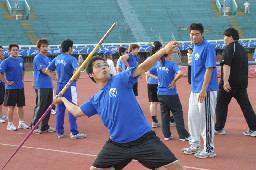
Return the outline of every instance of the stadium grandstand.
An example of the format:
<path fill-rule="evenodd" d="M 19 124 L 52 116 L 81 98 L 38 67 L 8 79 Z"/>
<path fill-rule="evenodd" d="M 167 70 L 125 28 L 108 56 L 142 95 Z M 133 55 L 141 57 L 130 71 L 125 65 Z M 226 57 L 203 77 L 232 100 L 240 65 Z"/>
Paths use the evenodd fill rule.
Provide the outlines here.
<path fill-rule="evenodd" d="M 117 21 L 117 26 L 105 41 L 103 47 L 99 52 L 103 52 L 106 48 L 116 52 L 116 46 L 127 46 L 131 43 L 136 42 L 142 46 L 140 52 L 148 52 L 153 41 L 158 40 L 162 42 L 166 42 L 170 40 L 175 40 L 180 41 L 184 45 L 180 48 L 181 52 L 179 58 L 187 54 L 184 50 L 191 46 L 188 28 L 191 23 L 202 23 L 205 28 L 205 38 L 214 44 L 216 49 L 223 49 L 223 31 L 230 27 L 236 28 L 239 32 L 241 41 L 244 42 L 243 47 L 250 48 L 248 52 L 253 53 L 256 46 L 255 39 L 256 32 L 255 28 L 256 22 L 256 0 L 250 0 L 251 5 L 250 8 L 251 14 L 244 14 L 244 0 L 178 0 L 148 0 L 147 2 L 134 0 L 79 0 L 75 1 L 69 0 L 56 1 L 50 0 L 39 1 L 35 0 L 0 0 L 0 24 L 0 45 L 6 46 L 10 43 L 18 43 L 24 51 L 20 51 L 21 56 L 32 56 L 36 54 L 35 44 L 38 39 L 46 37 L 49 41 L 51 50 L 50 55 L 56 55 L 60 53 L 59 44 L 65 39 L 69 38 L 73 40 L 77 48 L 82 47 L 82 53 L 86 53 L 90 52 L 90 48 L 97 43 L 112 24 Z M 18 8 L 14 6 L 18 1 Z M 4 55 L 8 56 L 7 49 Z M 181 60 L 176 61 L 181 63 Z M 76 54 L 77 50 L 73 52 Z"/>

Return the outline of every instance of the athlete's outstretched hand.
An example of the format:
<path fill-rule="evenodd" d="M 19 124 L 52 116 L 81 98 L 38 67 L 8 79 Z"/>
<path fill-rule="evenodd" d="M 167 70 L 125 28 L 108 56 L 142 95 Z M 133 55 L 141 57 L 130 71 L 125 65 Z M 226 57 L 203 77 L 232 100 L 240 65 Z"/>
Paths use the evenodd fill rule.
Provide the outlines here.
<path fill-rule="evenodd" d="M 173 41 L 169 42 L 164 48 L 165 52 L 165 54 L 170 54 L 178 52 L 179 51 L 174 48 L 179 47 L 180 47 L 180 44 L 179 43 L 175 41 Z"/>

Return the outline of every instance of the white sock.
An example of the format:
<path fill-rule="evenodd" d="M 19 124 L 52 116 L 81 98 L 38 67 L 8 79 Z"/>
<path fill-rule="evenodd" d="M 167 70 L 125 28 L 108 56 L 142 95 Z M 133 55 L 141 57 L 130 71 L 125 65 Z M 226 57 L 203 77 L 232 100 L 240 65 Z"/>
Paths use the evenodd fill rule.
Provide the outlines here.
<path fill-rule="evenodd" d="M 19 124 L 24 123 L 24 121 L 19 121 Z"/>

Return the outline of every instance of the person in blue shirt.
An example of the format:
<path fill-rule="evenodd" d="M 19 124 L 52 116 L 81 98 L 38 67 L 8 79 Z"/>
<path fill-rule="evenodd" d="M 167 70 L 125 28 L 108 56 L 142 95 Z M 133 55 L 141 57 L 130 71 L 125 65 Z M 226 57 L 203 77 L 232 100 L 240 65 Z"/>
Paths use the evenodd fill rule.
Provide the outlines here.
<path fill-rule="evenodd" d="M 120 58 L 124 65 L 125 64 L 127 66 L 127 70 L 128 69 L 132 67 L 137 67 L 138 65 L 139 57 L 138 59 L 137 55 L 139 51 L 140 46 L 136 44 L 132 44 L 129 46 L 128 53 L 124 55 Z M 133 89 L 135 96 L 138 96 L 138 82 L 136 82 L 133 87 Z"/>
<path fill-rule="evenodd" d="M 47 58 L 48 46 L 48 41 L 45 37 L 37 41 L 37 46 L 39 50 L 39 54 L 36 55 L 33 61 L 33 68 L 34 74 L 32 85 L 35 90 L 36 94 L 36 106 L 35 106 L 33 119 L 31 123 L 31 128 L 35 125 L 50 105 L 51 105 L 53 97 L 53 90 L 52 79 L 46 74 L 46 70 L 47 66 L 51 63 L 52 60 L 48 57 Z M 41 129 L 37 128 L 33 132 L 37 134 L 41 134 L 43 131 L 50 132 L 55 132 L 56 130 L 48 125 L 49 120 L 50 118 L 50 114 L 47 114 L 45 118 L 42 121 L 41 125 Z M 56 81 L 58 80 L 54 78 L 56 77 L 51 77 Z"/>
<path fill-rule="evenodd" d="M 218 81 L 216 65 L 216 52 L 213 46 L 208 41 L 204 39 L 204 26 L 200 23 L 192 23 L 190 26 L 190 37 L 194 46 L 195 44 L 192 55 L 191 76 L 191 85 L 192 91 L 190 95 L 189 101 L 188 120 L 188 125 L 192 140 L 190 140 L 191 147 L 187 148 L 183 148 L 182 151 L 185 154 L 194 154 L 198 158 L 204 158 L 215 157 L 216 155 L 214 148 L 214 117 L 217 100 Z M 200 144 L 200 134 L 204 141 L 204 147 L 203 152 Z"/>
<path fill-rule="evenodd" d="M 160 103 L 161 109 L 162 125 L 162 129 L 164 136 L 164 140 L 169 140 L 173 138 L 173 135 L 171 134 L 169 125 L 170 119 L 170 111 L 172 111 L 176 124 L 177 131 L 179 135 L 180 140 L 182 141 L 186 141 L 190 140 L 190 136 L 186 130 L 185 127 L 184 123 L 182 107 L 176 88 L 176 83 L 182 76 L 182 72 L 179 66 L 175 63 L 171 61 L 170 61 L 172 57 L 172 54 L 168 55 L 165 55 L 161 57 L 161 62 L 156 64 L 154 67 L 149 70 L 149 74 L 147 75 L 151 76 L 159 81 L 159 84 L 157 88 L 157 96 Z"/>
<path fill-rule="evenodd" d="M 155 79 L 151 77 L 146 74 L 146 78 L 148 91 L 148 97 L 150 104 L 150 112 L 152 119 L 152 127 L 154 128 L 159 127 L 162 125 L 158 122 L 157 117 L 157 106 L 159 102 L 158 97 L 157 99 L 157 94 L 158 80 Z M 150 50 L 150 56 L 151 56 L 161 49 L 162 47 L 162 46 L 161 42 L 157 41 L 155 41 L 152 46 Z M 158 60 L 157 62 L 154 66 L 158 63 L 160 62 Z M 148 60 L 150 57 L 147 57 Z"/>
<path fill-rule="evenodd" d="M 5 91 L 5 86 L 4 82 L 0 81 L 0 123 L 5 123 L 6 120 L 8 120 L 8 116 L 4 115 L 2 112 L 2 105 L 4 101 Z M 4 55 L 4 50 L 2 46 L 0 46 L 0 65 L 1 63 L 5 58 Z"/>
<path fill-rule="evenodd" d="M 57 80 L 57 83 L 56 94 L 60 94 L 59 93 L 69 81 L 75 71 L 78 70 L 79 66 L 76 58 L 72 56 L 71 56 L 73 49 L 73 41 L 69 39 L 62 41 L 61 47 L 62 49 L 62 54 L 53 59 L 53 60 L 48 66 L 46 70 L 46 73 L 55 80 Z M 64 118 L 66 106 L 65 108 L 64 104 L 60 104 L 57 106 L 56 123 L 56 127 L 58 134 L 58 138 L 63 138 L 64 136 Z M 71 134 L 70 135 L 70 139 L 77 139 L 86 137 L 85 133 L 81 135 L 77 129 L 76 117 L 74 117 L 69 111 L 68 114 Z M 79 79 L 80 73 L 65 92 L 63 95 L 65 97 L 71 102 L 74 104 L 77 104 L 77 98 L 76 81 Z M 57 70 L 58 78 L 58 80 L 52 72 L 53 71 L 54 71 Z"/>
<path fill-rule="evenodd" d="M 19 48 L 18 44 L 12 43 L 10 43 L 8 48 L 10 55 L 10 57 L 9 57 L 2 62 L 0 68 L 0 80 L 6 84 L 6 89 L 4 105 L 8 107 L 8 121 L 7 130 L 17 131 L 16 130 L 18 129 L 14 126 L 13 121 L 13 116 L 15 107 L 17 104 L 17 111 L 19 118 L 19 123 L 18 128 L 28 129 L 29 127 L 24 122 L 24 113 L 23 106 L 25 106 L 24 83 L 23 85 L 25 67 L 24 66 L 24 60 L 20 57 L 18 57 L 19 53 Z M 5 74 L 5 77 L 2 75 Z"/>
<path fill-rule="evenodd" d="M 117 62 L 116 69 L 117 67 L 117 73 L 119 74 L 121 72 L 125 71 L 127 68 L 127 66 L 123 64 L 123 62 L 121 60 L 121 56 L 125 55 L 126 54 L 126 50 L 128 50 L 124 47 L 119 47 L 118 49 L 118 53 L 120 57 L 119 58 Z"/>
<path fill-rule="evenodd" d="M 89 76 L 100 88 L 99 92 L 97 93 L 90 99 L 79 107 L 73 104 L 63 97 L 55 97 L 53 101 L 57 104 L 63 102 L 67 109 L 76 117 L 85 116 L 91 117 L 92 116 L 98 114 L 109 131 L 110 138 L 105 145 L 97 157 L 90 170 L 107 169 L 111 168 L 117 169 L 121 169 L 123 168 L 134 159 L 141 163 L 144 166 L 150 169 L 158 168 L 163 166 L 167 169 L 185 169 L 178 161 L 176 157 L 171 152 L 166 145 L 164 145 L 152 130 L 152 129 L 146 120 L 133 92 L 132 86 L 137 82 L 138 76 L 146 72 L 165 54 L 169 54 L 177 51 L 173 48 L 181 46 L 176 42 L 171 42 L 137 67 L 133 67 L 115 76 L 111 77 L 109 67 L 106 61 L 101 57 L 97 56 L 92 58 L 88 63 L 87 72 Z"/>

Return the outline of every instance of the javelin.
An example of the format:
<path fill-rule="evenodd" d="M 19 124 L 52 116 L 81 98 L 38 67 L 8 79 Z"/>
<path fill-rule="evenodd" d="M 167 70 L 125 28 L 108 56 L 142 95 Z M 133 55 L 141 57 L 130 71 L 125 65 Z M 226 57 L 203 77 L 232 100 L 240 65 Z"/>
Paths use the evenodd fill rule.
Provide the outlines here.
<path fill-rule="evenodd" d="M 104 41 L 114 28 L 116 25 L 116 23 L 114 23 L 111 27 L 105 34 L 99 42 L 94 48 L 92 52 L 88 55 L 87 59 L 86 59 L 75 73 L 71 78 L 69 81 L 65 86 L 60 92 L 58 95 L 58 96 L 62 96 L 67 89 L 71 84 L 77 76 L 85 66 L 97 50 Z M 52 108 L 55 105 L 52 103 L 41 117 L 35 125 L 17 148 L 10 158 L 8 160 L 4 166 L 3 165 L 2 170 L 3 170 L 20 148 L 22 146 L 32 133 L 38 126 L 48 113 Z"/>

